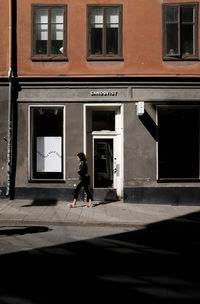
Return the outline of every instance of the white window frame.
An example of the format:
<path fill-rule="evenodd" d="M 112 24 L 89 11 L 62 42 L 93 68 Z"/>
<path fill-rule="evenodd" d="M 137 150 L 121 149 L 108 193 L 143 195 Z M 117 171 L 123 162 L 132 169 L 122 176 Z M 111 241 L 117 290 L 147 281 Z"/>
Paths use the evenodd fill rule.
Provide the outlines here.
<path fill-rule="evenodd" d="M 28 181 L 31 182 L 39 182 L 37 183 L 44 182 L 62 182 L 66 180 L 66 156 L 65 157 L 66 153 L 66 109 L 65 105 L 51 104 L 52 105 L 43 104 L 40 104 L 36 105 L 29 105 L 28 108 Z M 31 147 L 31 108 L 39 108 L 41 107 L 49 108 L 58 107 L 63 108 L 63 178 L 61 179 L 37 179 L 32 177 L 31 158 L 31 152 L 32 154 Z"/>

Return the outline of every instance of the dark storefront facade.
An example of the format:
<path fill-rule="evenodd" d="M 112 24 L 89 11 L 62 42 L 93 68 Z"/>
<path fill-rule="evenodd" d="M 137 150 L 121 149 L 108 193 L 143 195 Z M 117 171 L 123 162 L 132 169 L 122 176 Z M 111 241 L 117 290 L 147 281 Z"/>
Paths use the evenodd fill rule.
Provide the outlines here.
<path fill-rule="evenodd" d="M 198 82 L 185 85 L 185 81 L 167 83 L 163 82 L 149 83 L 145 81 L 134 83 L 130 81 L 118 83 L 112 82 L 100 84 L 96 82 L 79 83 L 51 82 L 40 83 L 26 82 L 20 83 L 20 89 L 17 102 L 18 106 L 18 136 L 15 191 L 15 197 L 24 198 L 42 198 L 71 199 L 74 187 L 78 181 L 77 172 L 76 153 L 83 150 L 87 155 L 92 188 L 94 192 L 94 200 L 111 200 L 122 199 L 126 202 L 157 203 L 198 203 L 199 185 L 199 86 Z M 139 109 L 139 100 L 144 109 Z"/>

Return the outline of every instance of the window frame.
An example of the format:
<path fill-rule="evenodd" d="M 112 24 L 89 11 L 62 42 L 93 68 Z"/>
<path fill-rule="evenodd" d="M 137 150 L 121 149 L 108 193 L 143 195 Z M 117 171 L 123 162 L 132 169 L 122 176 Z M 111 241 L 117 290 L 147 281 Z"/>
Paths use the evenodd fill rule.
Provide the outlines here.
<path fill-rule="evenodd" d="M 123 55 L 123 5 L 121 4 L 97 4 L 91 5 L 93 4 L 88 4 L 87 7 L 87 60 L 90 61 L 96 61 L 100 60 L 107 61 L 113 61 L 111 60 L 117 61 L 124 60 Z M 119 18 L 118 39 L 118 54 L 116 55 L 106 55 L 106 33 L 105 35 L 106 30 L 105 11 L 108 8 L 118 8 L 119 10 Z M 103 54 L 99 55 L 92 55 L 91 52 L 91 26 L 90 19 L 91 9 L 95 8 L 101 8 L 103 9 L 103 13 L 104 19 L 103 25 L 102 44 Z"/>
<path fill-rule="evenodd" d="M 28 108 L 28 182 L 31 183 L 65 183 L 66 177 L 66 165 L 65 167 L 66 161 L 65 157 L 66 155 L 66 109 L 65 105 L 51 104 L 53 105 L 43 104 L 38 105 L 31 104 Z M 35 168 L 36 164 L 34 164 L 33 150 L 33 132 L 34 132 L 32 123 L 34 122 L 32 120 L 31 109 L 35 109 L 39 108 L 50 108 L 48 109 L 54 108 L 58 108 L 62 109 L 63 115 L 63 126 L 62 147 L 62 178 L 52 178 L 34 177 L 35 172 L 34 170 L 34 166 Z"/>
<path fill-rule="evenodd" d="M 166 3 L 162 4 L 162 18 L 163 22 L 162 27 L 163 36 L 162 34 L 163 39 L 162 43 L 163 45 L 162 50 L 163 48 L 163 60 L 172 60 L 170 61 L 179 60 L 183 61 L 194 60 L 199 60 L 199 51 L 198 42 L 199 44 L 198 37 L 198 25 L 199 7 L 199 3 L 195 2 L 187 2 L 183 3 Z M 194 50 L 193 55 L 183 57 L 181 53 L 182 46 L 181 43 L 181 25 L 182 23 L 180 17 L 180 12 L 182 7 L 189 7 L 194 9 L 194 23 L 193 21 L 194 29 L 194 33 L 193 42 Z M 166 32 L 166 23 L 167 25 L 166 18 L 166 8 L 169 7 L 177 7 L 178 9 L 178 53 L 173 55 L 167 54 L 166 45 L 167 45 L 166 41 L 167 37 Z"/>
<path fill-rule="evenodd" d="M 68 60 L 67 55 L 67 5 L 63 4 L 49 4 L 51 5 L 45 4 L 32 4 L 31 7 L 31 37 L 32 35 L 31 42 L 31 57 L 32 61 L 66 61 Z M 63 54 L 50 54 L 51 36 L 51 29 L 50 10 L 53 8 L 63 8 L 64 10 L 63 34 Z M 36 35 L 35 26 L 35 15 L 36 9 L 40 9 L 38 8 L 44 8 L 48 9 L 48 31 L 47 50 L 47 54 L 43 55 L 41 55 L 35 54 L 35 33 Z"/>

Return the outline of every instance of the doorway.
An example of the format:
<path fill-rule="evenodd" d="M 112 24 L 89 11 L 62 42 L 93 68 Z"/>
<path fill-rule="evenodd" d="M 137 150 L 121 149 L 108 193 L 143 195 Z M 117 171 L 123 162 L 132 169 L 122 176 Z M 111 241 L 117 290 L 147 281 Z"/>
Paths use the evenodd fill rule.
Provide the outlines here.
<path fill-rule="evenodd" d="M 88 158 L 89 173 L 91 177 L 91 187 L 93 188 L 95 200 L 117 200 L 122 198 L 123 180 L 123 168 L 122 157 L 123 151 L 122 138 L 123 134 L 122 119 L 122 106 L 120 105 L 115 106 L 111 105 L 102 106 L 96 105 L 86 105 L 84 113 L 85 118 L 84 131 L 84 150 Z"/>
<path fill-rule="evenodd" d="M 94 187 L 97 188 L 112 188 L 114 184 L 113 183 L 113 151 L 113 139 L 111 138 L 94 138 L 94 144 L 93 142 L 94 150 Z"/>

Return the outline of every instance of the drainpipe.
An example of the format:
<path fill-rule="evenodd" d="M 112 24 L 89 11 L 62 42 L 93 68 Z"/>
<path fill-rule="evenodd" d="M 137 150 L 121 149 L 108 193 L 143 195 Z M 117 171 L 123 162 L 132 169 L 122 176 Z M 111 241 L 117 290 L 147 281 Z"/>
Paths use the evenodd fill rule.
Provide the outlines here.
<path fill-rule="evenodd" d="M 12 167 L 12 69 L 10 66 L 8 74 L 9 88 L 8 108 L 8 131 L 7 148 L 7 187 L 6 196 L 10 198 L 11 183 Z"/>
<path fill-rule="evenodd" d="M 12 83 L 12 0 L 9 0 L 9 43 L 8 47 L 9 57 L 9 64 L 8 79 L 9 85 L 8 104 L 8 130 L 7 149 L 7 185 L 6 196 L 10 198 L 11 200 L 11 186 L 12 166 L 12 88 L 13 90 Z"/>

